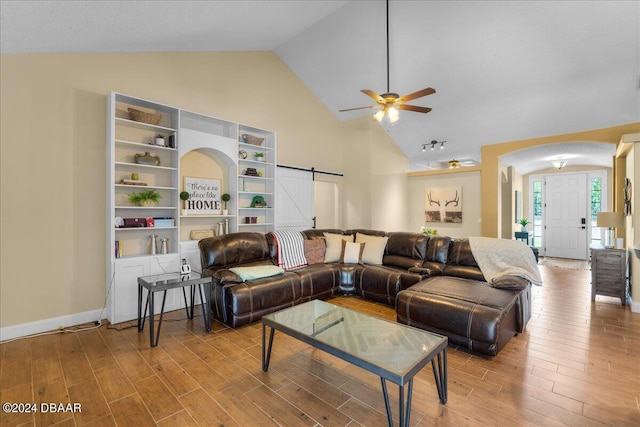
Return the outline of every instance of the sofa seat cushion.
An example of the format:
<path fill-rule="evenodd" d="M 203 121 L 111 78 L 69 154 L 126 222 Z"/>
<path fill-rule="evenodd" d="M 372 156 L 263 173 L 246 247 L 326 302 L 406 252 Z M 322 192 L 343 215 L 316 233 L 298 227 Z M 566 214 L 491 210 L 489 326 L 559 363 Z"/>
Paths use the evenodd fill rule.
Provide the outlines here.
<path fill-rule="evenodd" d="M 394 305 L 396 296 L 400 289 L 401 277 L 401 272 L 395 269 L 385 268 L 381 266 L 372 266 L 364 265 L 355 269 L 355 278 L 354 276 L 356 294 L 368 299 L 385 303 L 390 305 Z"/>
<path fill-rule="evenodd" d="M 260 320 L 263 315 L 300 303 L 302 294 L 300 276 L 293 272 L 286 272 L 281 275 L 247 282 L 224 285 L 215 284 L 214 299 L 213 303 L 221 306 L 214 312 L 223 313 L 224 322 L 234 327 Z"/>
<path fill-rule="evenodd" d="M 396 300 L 396 314 L 399 322 L 448 336 L 451 342 L 477 352 L 493 356 L 516 334 L 518 327 L 517 317 L 519 292 L 492 288 L 485 282 L 453 277 L 433 277 L 424 280 L 398 294 Z"/>
<path fill-rule="evenodd" d="M 340 282 L 340 268 L 335 264 L 315 264 L 303 268 L 291 271 L 299 276 L 301 288 L 301 296 L 302 300 L 306 301 L 310 299 L 324 299 L 333 296 L 337 290 Z"/>

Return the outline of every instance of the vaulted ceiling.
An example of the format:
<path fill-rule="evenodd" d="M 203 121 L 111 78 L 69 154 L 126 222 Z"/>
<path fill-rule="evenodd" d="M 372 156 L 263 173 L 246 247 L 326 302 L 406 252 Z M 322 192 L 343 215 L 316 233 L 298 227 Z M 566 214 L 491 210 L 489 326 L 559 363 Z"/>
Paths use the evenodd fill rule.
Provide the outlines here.
<path fill-rule="evenodd" d="M 390 0 L 390 90 L 400 95 L 428 87 L 436 88 L 437 93 L 411 102 L 434 109 L 429 115 L 402 111 L 399 123 L 388 128 L 391 137 L 409 158 L 412 170 L 428 169 L 453 158 L 479 161 L 481 145 L 596 129 L 640 121 L 640 2 L 636 1 L 454 1 L 414 1 Z M 14 1 L 0 0 L 0 47 L 1 53 L 273 50 L 341 121 L 372 114 L 367 110 L 339 114 L 340 109 L 373 104 L 360 90 L 386 91 L 385 1 Z M 580 164 L 608 166 L 613 147 L 582 142 L 503 157 L 521 173 L 529 173 L 552 156 L 579 159 Z M 445 149 L 422 152 L 421 145 L 432 140 L 446 140 Z"/>

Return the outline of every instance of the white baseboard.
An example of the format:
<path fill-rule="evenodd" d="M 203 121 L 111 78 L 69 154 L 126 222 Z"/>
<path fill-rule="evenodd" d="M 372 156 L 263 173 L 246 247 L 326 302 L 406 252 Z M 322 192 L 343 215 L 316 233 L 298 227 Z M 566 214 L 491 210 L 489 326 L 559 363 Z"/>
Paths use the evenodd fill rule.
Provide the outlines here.
<path fill-rule="evenodd" d="M 640 301 L 634 301 L 630 298 L 629 297 L 630 307 L 631 311 L 634 313 L 640 313 Z"/>
<path fill-rule="evenodd" d="M 61 326 L 68 327 L 96 321 L 103 310 L 93 310 L 90 311 L 52 318 L 16 325 L 0 328 L 0 341 L 2 341 L 25 336 L 59 329 Z"/>

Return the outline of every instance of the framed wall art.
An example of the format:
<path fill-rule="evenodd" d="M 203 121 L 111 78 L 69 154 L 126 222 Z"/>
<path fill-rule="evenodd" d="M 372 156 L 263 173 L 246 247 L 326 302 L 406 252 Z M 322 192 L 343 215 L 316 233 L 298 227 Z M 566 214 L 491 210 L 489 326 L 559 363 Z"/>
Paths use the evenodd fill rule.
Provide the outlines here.
<path fill-rule="evenodd" d="M 425 222 L 440 223 L 462 223 L 462 191 L 461 187 L 432 187 L 425 189 L 425 200 L 424 204 L 425 218 Z"/>

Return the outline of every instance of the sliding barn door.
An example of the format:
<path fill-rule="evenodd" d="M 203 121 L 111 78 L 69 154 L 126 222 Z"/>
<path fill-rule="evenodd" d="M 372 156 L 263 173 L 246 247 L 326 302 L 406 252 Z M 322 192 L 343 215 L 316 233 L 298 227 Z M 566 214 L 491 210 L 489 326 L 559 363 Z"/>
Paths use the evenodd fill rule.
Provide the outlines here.
<path fill-rule="evenodd" d="M 312 172 L 293 169 L 283 167 L 279 167 L 277 172 L 276 191 L 276 202 L 278 207 L 276 211 L 276 219 L 275 230 L 303 230 L 313 228 L 314 206 L 314 184 Z"/>

